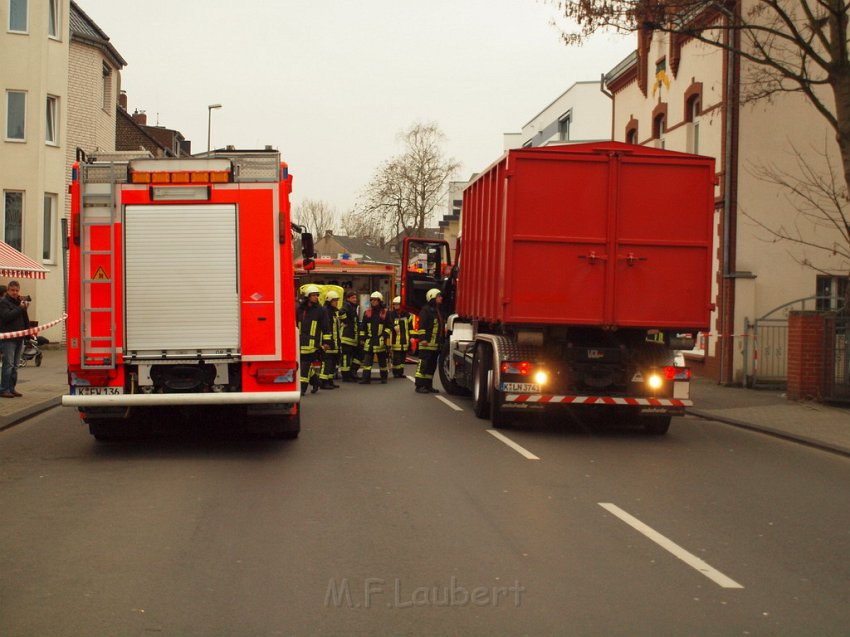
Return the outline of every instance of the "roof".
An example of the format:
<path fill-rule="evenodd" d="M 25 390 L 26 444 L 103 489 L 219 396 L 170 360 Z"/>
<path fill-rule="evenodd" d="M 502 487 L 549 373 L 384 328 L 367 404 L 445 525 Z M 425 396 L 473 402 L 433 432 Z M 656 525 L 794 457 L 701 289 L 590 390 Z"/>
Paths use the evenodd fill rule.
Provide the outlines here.
<path fill-rule="evenodd" d="M 19 278 L 44 279 L 46 274 L 47 270 L 33 260 L 28 257 L 4 242 L 0 242 L 0 277 Z"/>
<path fill-rule="evenodd" d="M 110 42 L 110 38 L 106 34 L 79 6 L 75 1 L 71 0 L 69 20 L 71 38 L 89 43 L 103 50 L 111 60 L 117 68 L 125 67 L 127 63 Z"/>
<path fill-rule="evenodd" d="M 367 261 L 381 263 L 398 264 L 398 258 L 387 251 L 387 250 L 368 241 L 360 238 L 336 235 L 332 235 L 332 239 L 336 241 L 344 250 L 347 254 L 356 254 L 363 255 L 360 261 Z"/>

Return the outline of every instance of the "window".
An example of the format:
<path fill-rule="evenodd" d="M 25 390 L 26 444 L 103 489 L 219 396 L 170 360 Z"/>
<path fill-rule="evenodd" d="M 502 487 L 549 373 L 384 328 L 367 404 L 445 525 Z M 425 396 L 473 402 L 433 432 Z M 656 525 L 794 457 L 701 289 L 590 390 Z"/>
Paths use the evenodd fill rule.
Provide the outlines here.
<path fill-rule="evenodd" d="M 847 292 L 849 276 L 842 276 L 818 275 L 816 281 L 816 310 L 821 311 L 836 310 L 843 307 Z"/>
<path fill-rule="evenodd" d="M 57 198 L 57 194 L 45 193 L 44 198 L 43 240 L 42 255 L 43 261 L 49 263 L 55 263 L 54 244 L 54 227 L 56 222 Z"/>
<path fill-rule="evenodd" d="M 690 128 L 688 137 L 688 152 L 699 153 L 699 128 L 700 126 L 699 117 L 701 109 L 701 100 L 699 95 L 693 95 L 688 100 L 686 107 L 686 119 L 690 124 Z"/>
<path fill-rule="evenodd" d="M 664 113 L 657 115 L 653 121 L 653 137 L 659 142 L 656 147 L 664 148 L 665 146 L 666 118 Z"/>
<path fill-rule="evenodd" d="M 571 111 L 559 117 L 558 128 L 558 137 L 559 141 L 568 141 L 570 138 L 570 126 L 572 114 Z"/>
<path fill-rule="evenodd" d="M 24 193 L 19 191 L 6 191 L 4 194 L 4 231 L 3 240 L 9 245 L 17 250 L 22 251 L 22 225 Z"/>
<path fill-rule="evenodd" d="M 58 144 L 57 124 L 57 116 L 58 110 L 57 108 L 58 98 L 54 96 L 48 96 L 46 103 L 46 117 L 45 140 L 48 144 L 54 145 Z"/>
<path fill-rule="evenodd" d="M 59 0 L 48 0 L 48 35 L 52 38 L 59 38 Z"/>
<path fill-rule="evenodd" d="M 6 139 L 24 141 L 25 135 L 26 93 L 21 91 L 7 91 L 6 130 Z"/>
<path fill-rule="evenodd" d="M 109 110 L 111 99 L 111 69 L 105 62 L 102 67 L 102 108 L 105 110 Z"/>
<path fill-rule="evenodd" d="M 28 4 L 27 0 L 9 0 L 9 22 L 8 27 L 9 31 L 24 33 L 28 32 Z"/>

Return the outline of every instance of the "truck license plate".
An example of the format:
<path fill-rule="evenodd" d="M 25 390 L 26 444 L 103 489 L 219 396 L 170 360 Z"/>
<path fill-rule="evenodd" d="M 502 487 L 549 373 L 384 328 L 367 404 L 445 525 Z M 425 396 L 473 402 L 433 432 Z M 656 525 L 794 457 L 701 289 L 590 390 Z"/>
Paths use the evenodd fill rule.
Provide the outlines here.
<path fill-rule="evenodd" d="M 76 387 L 75 390 L 77 395 L 119 395 L 124 393 L 123 387 L 105 386 L 107 387 L 87 386 L 85 387 Z"/>
<path fill-rule="evenodd" d="M 527 393 L 540 393 L 540 384 L 531 383 L 503 382 L 501 385 L 501 390 L 506 392 Z"/>

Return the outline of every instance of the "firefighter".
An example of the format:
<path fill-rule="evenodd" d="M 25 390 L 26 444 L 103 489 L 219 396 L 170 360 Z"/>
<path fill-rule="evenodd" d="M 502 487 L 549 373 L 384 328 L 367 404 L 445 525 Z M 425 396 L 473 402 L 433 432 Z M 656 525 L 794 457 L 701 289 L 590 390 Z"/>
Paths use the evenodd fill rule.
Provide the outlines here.
<path fill-rule="evenodd" d="M 308 384 L 312 386 L 311 393 L 316 393 L 319 388 L 319 379 L 313 368 L 314 361 L 318 361 L 325 349 L 329 348 L 330 334 L 326 311 L 319 305 L 319 288 L 314 285 L 309 285 L 304 289 L 305 298 L 296 310 L 296 320 L 300 336 L 300 367 L 301 395 L 305 395 Z"/>
<path fill-rule="evenodd" d="M 359 327 L 359 306 L 357 302 L 357 293 L 353 290 L 349 290 L 345 295 L 345 300 L 342 308 L 338 314 L 341 326 L 340 336 L 341 348 L 340 370 L 343 382 L 356 382 L 356 373 L 360 366 L 359 341 L 358 337 Z"/>
<path fill-rule="evenodd" d="M 392 325 L 389 319 L 389 314 L 383 303 L 383 297 L 380 292 L 376 291 L 370 295 L 370 307 L 365 312 L 360 324 L 359 336 L 363 354 L 361 384 L 371 384 L 371 371 L 374 360 L 377 358 L 380 371 L 381 384 L 386 384 L 388 376 L 388 358 L 387 351 L 392 331 Z"/>
<path fill-rule="evenodd" d="M 418 343 L 419 361 L 415 375 L 415 392 L 420 393 L 440 393 L 433 386 L 433 377 L 436 370 L 440 347 L 444 337 L 444 320 L 440 307 L 443 299 L 442 292 L 436 288 L 431 288 L 426 294 L 426 303 L 422 308 L 419 315 L 419 329 L 414 332 L 420 339 Z"/>
<path fill-rule="evenodd" d="M 326 293 L 324 309 L 326 313 L 330 332 L 330 337 L 322 359 L 322 366 L 319 376 L 321 389 L 335 389 L 340 387 L 333 382 L 335 376 L 340 354 L 340 323 L 338 306 L 339 300 L 339 295 L 335 290 L 331 290 Z"/>
<path fill-rule="evenodd" d="M 401 296 L 396 296 L 392 301 L 392 309 L 389 314 L 389 318 L 393 329 L 391 337 L 392 346 L 392 372 L 394 378 L 404 378 L 404 364 L 410 343 L 411 332 L 413 328 L 413 317 L 408 312 L 401 310 Z"/>

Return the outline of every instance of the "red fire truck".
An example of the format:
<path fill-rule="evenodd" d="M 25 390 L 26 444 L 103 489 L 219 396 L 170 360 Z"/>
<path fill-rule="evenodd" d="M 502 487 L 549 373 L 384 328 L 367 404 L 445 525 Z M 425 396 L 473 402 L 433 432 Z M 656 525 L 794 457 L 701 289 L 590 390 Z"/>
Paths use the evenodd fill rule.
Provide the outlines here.
<path fill-rule="evenodd" d="M 292 179 L 277 150 L 217 152 L 202 158 L 162 159 L 84 158 L 72 168 L 67 337 L 70 394 L 63 397 L 63 405 L 77 407 L 96 439 L 122 437 L 140 423 L 158 420 L 163 408 L 174 407 L 198 420 L 196 411 L 213 410 L 248 428 L 283 438 L 295 438 L 300 430 L 298 351 L 293 285 L 292 230 L 289 199 Z M 303 254 L 312 257 L 312 235 L 302 234 Z"/>

